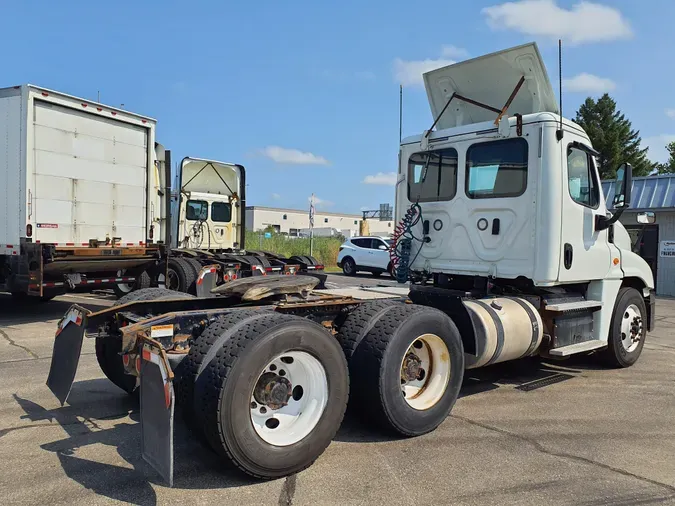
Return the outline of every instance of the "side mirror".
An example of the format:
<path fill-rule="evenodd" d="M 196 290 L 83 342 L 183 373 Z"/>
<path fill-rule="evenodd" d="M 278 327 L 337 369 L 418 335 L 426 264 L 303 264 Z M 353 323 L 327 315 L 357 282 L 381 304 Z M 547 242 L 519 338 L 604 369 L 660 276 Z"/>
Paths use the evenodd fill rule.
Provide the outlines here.
<path fill-rule="evenodd" d="M 377 248 L 380 250 L 384 250 L 384 251 L 388 250 L 387 246 L 383 245 L 381 245 Z"/>
<path fill-rule="evenodd" d="M 615 193 L 613 200 L 613 205 L 615 209 L 630 207 L 632 183 L 632 167 L 629 163 L 624 163 L 616 170 Z"/>
<path fill-rule="evenodd" d="M 617 175 L 615 183 L 615 194 L 613 200 L 613 206 L 615 211 L 610 219 L 603 216 L 597 215 L 595 222 L 595 228 L 597 232 L 608 228 L 617 221 L 625 209 L 630 206 L 632 183 L 632 166 L 627 163 L 623 163 L 617 170 Z"/>
<path fill-rule="evenodd" d="M 651 224 L 655 223 L 655 213 L 653 212 L 642 212 L 637 214 L 637 222 L 641 224 Z"/>

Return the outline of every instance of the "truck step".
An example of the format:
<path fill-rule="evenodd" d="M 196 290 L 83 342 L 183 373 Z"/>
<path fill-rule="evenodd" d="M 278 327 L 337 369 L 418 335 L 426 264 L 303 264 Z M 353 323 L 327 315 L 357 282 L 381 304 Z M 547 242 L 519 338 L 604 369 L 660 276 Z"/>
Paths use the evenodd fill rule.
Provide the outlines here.
<path fill-rule="evenodd" d="M 592 300 L 587 300 L 583 301 L 579 301 L 562 303 L 554 304 L 547 304 L 543 309 L 547 311 L 559 312 L 578 311 L 576 310 L 592 309 L 596 310 L 601 308 L 603 304 L 602 301 Z"/>
<path fill-rule="evenodd" d="M 579 353 L 586 352 L 605 347 L 607 346 L 607 341 L 592 340 L 556 348 L 548 351 L 548 355 L 555 357 L 564 357 Z"/>

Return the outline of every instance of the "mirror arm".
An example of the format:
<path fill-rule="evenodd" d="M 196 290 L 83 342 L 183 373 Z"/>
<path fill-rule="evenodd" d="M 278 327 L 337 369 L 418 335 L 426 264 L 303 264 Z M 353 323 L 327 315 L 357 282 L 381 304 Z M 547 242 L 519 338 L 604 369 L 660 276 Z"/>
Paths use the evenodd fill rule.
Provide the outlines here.
<path fill-rule="evenodd" d="M 595 230 L 599 231 L 607 229 L 617 221 L 623 213 L 627 206 L 617 208 L 611 218 L 607 218 L 606 216 L 596 215 L 595 220 Z"/>

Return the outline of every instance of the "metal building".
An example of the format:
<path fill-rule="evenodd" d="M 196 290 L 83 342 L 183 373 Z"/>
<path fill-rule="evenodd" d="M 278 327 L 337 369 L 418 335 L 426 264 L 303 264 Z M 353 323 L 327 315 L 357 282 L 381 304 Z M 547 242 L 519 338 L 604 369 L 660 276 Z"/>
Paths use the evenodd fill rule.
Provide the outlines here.
<path fill-rule="evenodd" d="M 247 229 L 256 231 L 263 230 L 269 227 L 280 233 L 296 236 L 309 232 L 309 210 L 304 210 L 255 206 L 246 206 L 246 225 Z M 347 237 L 359 236 L 359 224 L 363 215 L 353 214 L 328 212 L 317 210 L 314 219 L 314 226 L 318 236 L 329 230 L 333 230 Z M 375 218 L 367 219 L 371 234 L 388 236 L 393 233 L 394 226 L 393 221 L 382 221 Z"/>
<path fill-rule="evenodd" d="M 657 294 L 675 296 L 675 174 L 632 178 L 631 205 L 623 214 L 620 219 L 630 234 L 633 245 L 633 250 L 645 259 L 651 267 L 654 274 Z M 603 181 L 602 185 L 608 208 L 612 209 L 612 202 L 614 195 L 614 181 Z M 653 212 L 656 218 L 654 224 L 638 224 L 636 215 L 641 212 Z"/>

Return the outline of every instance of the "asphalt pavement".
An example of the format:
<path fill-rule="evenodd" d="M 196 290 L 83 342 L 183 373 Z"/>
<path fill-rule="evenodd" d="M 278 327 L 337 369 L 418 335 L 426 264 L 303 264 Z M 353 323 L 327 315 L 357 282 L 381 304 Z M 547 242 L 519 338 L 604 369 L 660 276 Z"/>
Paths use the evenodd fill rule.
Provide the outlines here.
<path fill-rule="evenodd" d="M 266 482 L 252 481 L 226 465 L 179 421 L 175 437 L 175 486 L 169 489 L 141 458 L 137 403 L 110 383 L 97 367 L 92 340 L 86 339 L 78 373 L 68 404 L 62 408 L 45 385 L 57 320 L 74 300 L 92 308 L 110 305 L 114 299 L 105 293 L 68 295 L 46 304 L 17 305 L 9 298 L 0 294 L 0 496 L 2 504 L 38 505 L 157 504 L 318 505 L 329 504 L 604 505 L 675 504 L 675 300 L 661 299 L 657 301 L 658 327 L 648 338 L 641 358 L 635 366 L 621 370 L 607 370 L 588 358 L 549 363 L 533 360 L 508 363 L 467 373 L 460 397 L 450 417 L 435 431 L 419 438 L 397 438 L 372 429 L 357 416 L 349 414 L 331 446 L 309 469 L 289 478 Z M 365 275 L 347 280 L 348 286 L 389 280 Z M 330 282 L 343 283 L 343 277 L 331 275 Z"/>

